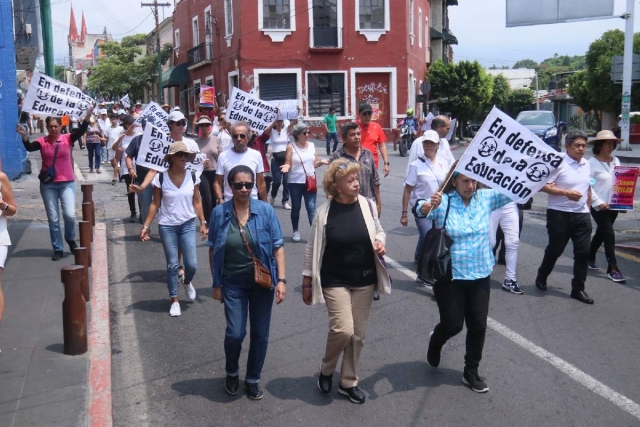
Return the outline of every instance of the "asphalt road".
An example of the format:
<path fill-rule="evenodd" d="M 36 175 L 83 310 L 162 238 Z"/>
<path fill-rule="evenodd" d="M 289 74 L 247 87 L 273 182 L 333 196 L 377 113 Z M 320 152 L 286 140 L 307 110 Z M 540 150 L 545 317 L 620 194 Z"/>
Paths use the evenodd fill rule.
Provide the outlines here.
<path fill-rule="evenodd" d="M 591 307 L 569 298 L 572 262 L 571 243 L 549 279 L 549 291 L 542 295 L 532 284 L 547 241 L 544 212 L 546 195 L 536 197 L 533 210 L 526 212 L 519 253 L 518 279 L 526 293 L 519 297 L 500 290 L 505 268 L 497 265 L 493 273 L 489 328 L 480 371 L 490 387 L 489 394 L 477 395 L 461 384 L 464 350 L 464 332 L 450 340 L 443 352 L 441 367 L 433 370 L 426 363 L 427 336 L 438 320 L 438 309 L 429 291 L 415 283 L 412 272 L 417 231 L 412 221 L 407 229 L 399 224 L 402 179 L 407 160 L 391 152 L 391 176 L 382 179 L 383 211 L 381 221 L 387 235 L 387 248 L 392 267 L 393 291 L 374 305 L 359 368 L 360 386 L 368 396 L 365 405 L 355 405 L 337 394 L 336 378 L 332 396 L 321 395 L 316 386 L 318 369 L 324 349 L 328 323 L 325 306 L 304 306 L 300 294 L 301 271 L 304 243 L 310 227 L 301 220 L 302 243 L 292 243 L 289 211 L 276 207 L 285 237 L 288 290 L 286 302 L 274 308 L 269 349 L 263 374 L 264 400 L 255 403 L 241 393 L 233 398 L 224 393 L 224 308 L 211 298 L 207 250 L 203 243 L 198 252 L 199 269 L 194 282 L 199 296 L 195 302 L 181 302 L 183 313 L 180 318 L 170 318 L 163 251 L 156 232 L 151 242 L 139 242 L 140 225 L 122 221 L 128 217 L 123 183 L 113 188 L 103 175 L 104 182 L 96 182 L 96 206 L 108 224 L 113 355 L 113 399 L 115 426 L 204 426 L 219 425 L 250 426 L 348 425 L 357 426 L 459 426 L 463 425 L 520 426 L 640 426 L 640 332 L 638 328 L 639 270 L 636 256 L 624 254 L 619 259 L 620 268 L 629 279 L 625 286 L 608 281 L 603 272 L 589 272 L 587 291 L 596 301 Z M 635 212 L 620 216 L 616 227 L 619 240 L 637 240 L 640 214 Z M 246 362 L 246 344 L 241 359 L 242 370 Z M 326 199 L 320 190 L 318 206 Z"/>

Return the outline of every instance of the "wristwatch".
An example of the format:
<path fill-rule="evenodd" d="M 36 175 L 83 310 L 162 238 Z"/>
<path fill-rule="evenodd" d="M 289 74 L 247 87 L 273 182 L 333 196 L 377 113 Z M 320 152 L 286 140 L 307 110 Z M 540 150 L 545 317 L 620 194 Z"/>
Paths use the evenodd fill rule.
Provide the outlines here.
<path fill-rule="evenodd" d="M 385 162 L 384 165 L 389 166 L 390 166 L 390 162 Z"/>
<path fill-rule="evenodd" d="M 9 207 L 10 206 L 9 204 L 5 202 L 4 206 L 2 207 L 0 207 L 1 212 L 2 211 L 6 211 Z"/>
<path fill-rule="evenodd" d="M 278 278 L 277 280 L 278 284 L 280 282 L 284 282 L 282 283 L 287 284 L 287 279 L 285 278 Z"/>

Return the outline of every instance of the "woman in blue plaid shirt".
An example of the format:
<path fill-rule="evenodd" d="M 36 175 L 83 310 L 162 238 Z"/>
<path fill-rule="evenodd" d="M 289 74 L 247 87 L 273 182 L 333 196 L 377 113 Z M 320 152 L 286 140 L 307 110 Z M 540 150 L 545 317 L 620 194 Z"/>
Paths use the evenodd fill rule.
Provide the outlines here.
<path fill-rule="evenodd" d="M 440 362 L 441 350 L 447 340 L 458 334 L 466 322 L 467 328 L 465 365 L 462 382 L 474 391 L 481 393 L 488 391 L 488 387 L 478 373 L 486 332 L 490 290 L 490 276 L 495 262 L 489 238 L 490 217 L 491 212 L 509 203 L 510 199 L 492 189 L 477 191 L 477 181 L 457 172 L 450 172 L 452 176 L 441 190 L 427 200 L 418 200 L 415 211 L 418 218 L 427 217 L 434 220 L 437 227 L 442 228 L 448 205 L 449 212 L 446 222 L 446 231 L 453 240 L 451 251 L 453 281 L 438 281 L 432 286 L 440 314 L 440 321 L 431 334 L 427 358 L 428 365 L 436 368 Z"/>

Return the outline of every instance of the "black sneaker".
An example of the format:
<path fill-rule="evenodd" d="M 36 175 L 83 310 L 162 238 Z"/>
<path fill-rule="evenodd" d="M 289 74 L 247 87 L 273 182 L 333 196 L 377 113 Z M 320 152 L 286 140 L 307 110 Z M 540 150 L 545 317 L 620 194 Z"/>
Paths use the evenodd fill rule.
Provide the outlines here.
<path fill-rule="evenodd" d="M 227 375 L 225 379 L 225 389 L 228 394 L 233 396 L 237 395 L 239 388 L 239 377 L 237 376 L 231 376 Z"/>
<path fill-rule="evenodd" d="M 357 386 L 348 388 L 343 388 L 340 384 L 338 389 L 339 394 L 346 396 L 354 403 L 358 404 L 362 404 L 365 402 L 366 398 L 365 394 L 360 390 Z"/>
<path fill-rule="evenodd" d="M 129 223 L 135 223 L 136 221 L 136 213 L 132 213 L 129 220 Z"/>
<path fill-rule="evenodd" d="M 60 260 L 63 256 L 63 251 L 54 251 L 54 253 L 51 259 L 54 261 L 56 261 Z"/>
<path fill-rule="evenodd" d="M 322 370 L 321 369 L 319 374 L 318 381 L 318 387 L 323 394 L 328 394 L 331 392 L 332 388 L 332 380 L 333 374 L 328 376 L 322 374 Z"/>
<path fill-rule="evenodd" d="M 245 386 L 248 397 L 252 399 L 253 400 L 259 400 L 263 398 L 263 391 L 260 387 L 258 383 L 245 383 Z"/>
<path fill-rule="evenodd" d="M 437 348 L 433 344 L 432 337 L 434 332 L 432 331 L 430 334 L 430 340 L 428 349 L 427 354 L 427 363 L 433 368 L 437 368 L 439 365 L 441 357 L 441 352 L 442 348 Z"/>
<path fill-rule="evenodd" d="M 462 383 L 466 385 L 474 391 L 478 393 L 484 393 L 489 391 L 488 387 L 484 381 L 484 378 L 480 377 L 478 373 L 477 369 L 465 369 L 463 375 L 462 379 Z"/>
<path fill-rule="evenodd" d="M 76 242 L 74 241 L 68 241 L 69 248 L 71 253 L 74 254 L 76 249 L 78 246 Z"/>
<path fill-rule="evenodd" d="M 374 292 L 373 299 L 374 301 L 378 301 L 380 300 L 380 296 L 378 292 L 376 292 L 378 291 Z"/>
<path fill-rule="evenodd" d="M 503 290 L 509 291 L 510 292 L 514 294 L 520 295 L 524 293 L 519 286 L 516 280 L 509 279 L 505 279 L 502 286 Z"/>

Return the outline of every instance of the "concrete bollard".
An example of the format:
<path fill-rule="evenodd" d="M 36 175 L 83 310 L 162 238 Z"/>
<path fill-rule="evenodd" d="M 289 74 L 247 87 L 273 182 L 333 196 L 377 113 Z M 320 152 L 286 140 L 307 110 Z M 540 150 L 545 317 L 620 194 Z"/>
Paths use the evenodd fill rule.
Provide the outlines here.
<path fill-rule="evenodd" d="M 88 252 L 87 248 L 83 247 L 77 247 L 74 253 L 75 257 L 75 265 L 79 265 L 83 266 L 83 271 L 82 292 L 85 302 L 90 302 L 90 290 L 89 273 L 88 266 L 89 268 L 88 257 Z"/>
<path fill-rule="evenodd" d="M 88 220 L 79 222 L 80 240 L 80 246 L 87 248 L 87 252 L 88 266 L 91 267 L 92 265 L 92 259 L 91 250 L 92 246 L 91 241 L 91 237 L 92 229 L 91 224 Z"/>
<path fill-rule="evenodd" d="M 78 355 L 86 353 L 88 348 L 87 331 L 87 320 L 86 303 L 82 294 L 83 266 L 77 265 L 72 265 L 61 268 L 61 279 L 65 288 L 65 298 L 62 305 L 63 317 L 64 355 Z"/>
<path fill-rule="evenodd" d="M 93 189 L 93 184 L 81 184 L 81 188 L 83 195 L 83 203 L 91 203 L 91 218 L 90 223 L 91 221 L 92 226 L 95 226 L 95 207 L 94 202 L 92 197 Z"/>

